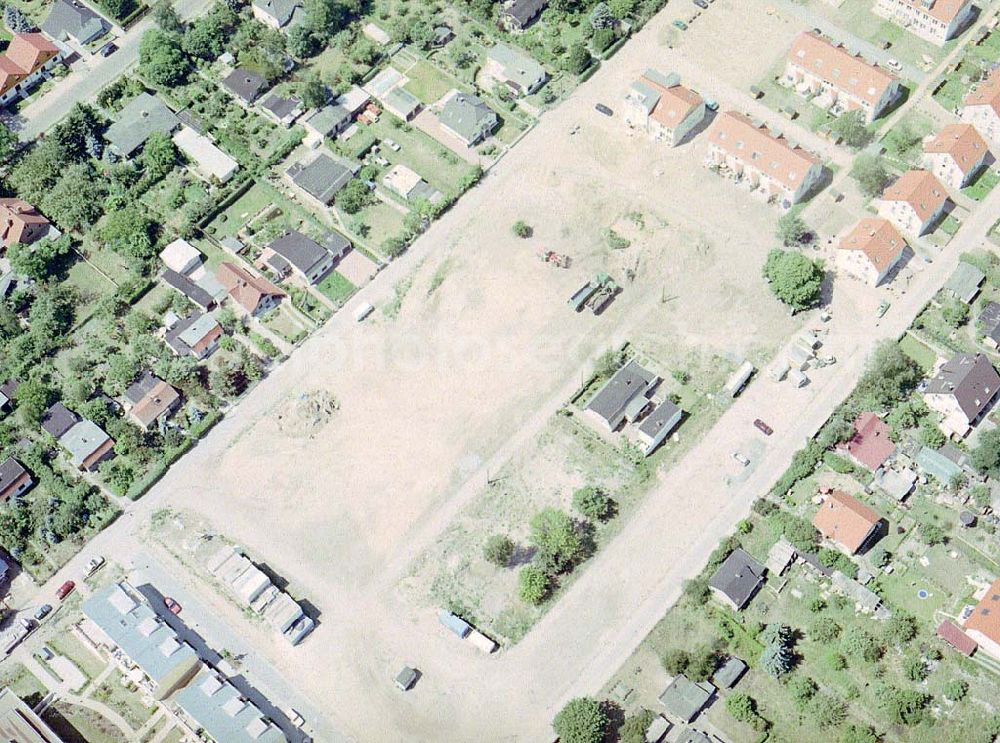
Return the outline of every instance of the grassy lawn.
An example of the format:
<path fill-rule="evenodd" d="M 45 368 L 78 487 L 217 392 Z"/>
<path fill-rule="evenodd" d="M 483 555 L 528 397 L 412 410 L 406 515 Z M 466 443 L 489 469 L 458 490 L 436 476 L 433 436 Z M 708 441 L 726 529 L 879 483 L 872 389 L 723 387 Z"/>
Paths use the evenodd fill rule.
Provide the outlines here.
<path fill-rule="evenodd" d="M 947 236 L 952 237 L 956 234 L 961 225 L 960 223 L 953 215 L 949 214 L 942 221 L 938 229 Z"/>
<path fill-rule="evenodd" d="M 227 208 L 227 209 L 208 225 L 208 231 L 217 237 L 233 236 L 245 225 L 247 221 L 273 202 L 275 198 L 279 195 L 275 189 L 266 183 L 259 182 Z"/>
<path fill-rule="evenodd" d="M 899 342 L 899 344 L 904 353 L 916 362 L 925 372 L 929 372 L 933 367 L 936 361 L 937 355 L 933 350 L 913 336 L 907 333 Z"/>
<path fill-rule="evenodd" d="M 834 117 L 818 107 L 813 105 L 803 97 L 790 88 L 778 84 L 777 80 L 781 75 L 785 67 L 785 62 L 780 59 L 756 85 L 764 92 L 762 102 L 776 112 L 782 112 L 788 117 L 790 112 L 797 112 L 796 120 L 802 125 L 813 131 L 823 128 L 833 121 Z"/>
<path fill-rule="evenodd" d="M 87 741 L 87 743 L 116 743 L 121 740 L 121 731 L 97 712 L 62 701 L 58 701 L 42 715 L 43 720 L 50 725 L 63 741 Z"/>
<path fill-rule="evenodd" d="M 66 656 L 90 679 L 97 677 L 106 667 L 106 663 L 101 660 L 70 633 L 63 633 L 49 640 L 48 645 L 56 654 Z"/>
<path fill-rule="evenodd" d="M 453 88 L 459 87 L 457 81 L 452 79 L 432 64 L 423 59 L 407 69 L 400 70 L 410 79 L 403 87 L 422 101 L 426 106 L 436 102 Z"/>
<path fill-rule="evenodd" d="M 377 202 L 366 207 L 355 215 L 346 215 L 344 222 L 350 229 L 352 236 L 359 238 L 365 243 L 375 246 L 381 245 L 386 238 L 399 235 L 404 231 L 404 214 L 392 206 L 381 201 Z"/>
<path fill-rule="evenodd" d="M 308 332 L 297 319 L 293 317 L 287 307 L 282 305 L 275 311 L 269 313 L 264 321 L 265 325 L 283 339 L 291 344 L 296 344 L 306 336 Z"/>
<path fill-rule="evenodd" d="M 332 302 L 338 306 L 342 306 L 352 294 L 356 291 L 356 287 L 346 278 L 335 270 L 328 275 L 315 287 Z"/>
<path fill-rule="evenodd" d="M 23 700 L 29 700 L 40 701 L 46 692 L 45 686 L 29 671 L 23 665 L 9 661 L 12 665 L 0 672 L 0 686 L 10 688 Z"/>
<path fill-rule="evenodd" d="M 121 715 L 134 728 L 140 727 L 153 715 L 153 709 L 143 705 L 137 692 L 131 682 L 127 682 L 129 687 L 123 686 L 122 682 L 124 678 L 120 672 L 116 670 L 97 688 L 90 694 L 93 698 L 102 701 Z"/>
<path fill-rule="evenodd" d="M 996 168 L 985 168 L 973 182 L 962 190 L 963 194 L 977 201 L 982 201 L 997 184 L 1000 180 L 1000 175 L 998 175 Z"/>

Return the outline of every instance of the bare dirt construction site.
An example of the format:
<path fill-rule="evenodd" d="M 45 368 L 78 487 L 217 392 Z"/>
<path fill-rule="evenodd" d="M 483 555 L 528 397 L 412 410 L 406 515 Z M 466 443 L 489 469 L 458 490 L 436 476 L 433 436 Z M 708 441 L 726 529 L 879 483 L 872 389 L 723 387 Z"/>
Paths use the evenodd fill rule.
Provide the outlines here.
<path fill-rule="evenodd" d="M 487 478 L 504 469 L 514 478 L 538 477 L 545 505 L 561 502 L 592 464 L 553 418 L 589 373 L 597 354 L 627 339 L 639 341 L 670 369 L 690 358 L 766 358 L 800 325 L 770 295 L 759 273 L 774 234 L 778 212 L 704 168 L 705 134 L 674 150 L 628 133 L 619 115 L 609 119 L 593 112 L 595 101 L 617 107 L 628 86 L 644 69 L 696 64 L 712 79 L 712 60 L 703 59 L 705 49 L 717 56 L 724 85 L 742 86 L 743 68 L 730 45 L 663 47 L 670 6 L 528 136 L 422 238 L 414 250 L 426 256 L 379 311 L 361 325 L 339 315 L 289 359 L 160 482 L 153 497 L 206 518 L 217 531 L 244 545 L 297 586 L 322 613 L 315 633 L 297 649 L 269 647 L 272 663 L 329 713 L 343 733 L 361 740 L 538 740 L 547 731 L 550 710 L 589 661 L 580 647 L 565 648 L 565 667 L 534 668 L 538 645 L 562 653 L 548 616 L 515 651 L 486 658 L 439 627 L 427 584 L 413 587 L 414 559 L 437 560 L 436 548 L 471 515 L 482 521 L 502 506 L 486 489 Z M 565 300 L 597 271 L 608 271 L 625 289 L 603 315 L 574 314 Z M 718 0 L 710 11 L 739 19 L 741 32 L 771 40 L 771 18 L 751 33 L 757 15 L 735 0 Z M 424 673 L 413 692 L 401 696 L 391 679 L 407 663 Z M 551 269 L 535 257 L 542 247 L 573 256 L 571 269 Z M 628 479 L 627 467 L 613 458 L 598 466 L 611 485 Z M 459 539 L 456 561 L 481 562 L 481 544 Z M 609 619 L 597 605 L 573 621 L 600 627 Z M 510 226 L 520 218 L 535 228 L 532 239 L 515 238 Z M 613 251 L 605 236 L 612 226 L 632 243 Z M 662 536 L 685 545 L 690 532 Z M 699 81 L 686 81 L 710 96 L 714 91 Z M 537 504 L 530 499 L 516 505 L 525 513 Z"/>

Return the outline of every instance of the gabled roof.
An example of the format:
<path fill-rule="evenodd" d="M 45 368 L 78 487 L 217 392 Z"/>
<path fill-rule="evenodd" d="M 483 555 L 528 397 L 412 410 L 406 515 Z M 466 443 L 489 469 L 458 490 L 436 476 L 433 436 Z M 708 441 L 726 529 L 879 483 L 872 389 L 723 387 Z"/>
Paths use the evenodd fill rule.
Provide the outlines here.
<path fill-rule="evenodd" d="M 907 246 L 906 242 L 889 220 L 876 217 L 865 217 L 859 221 L 849 234 L 841 240 L 838 247 L 842 250 L 861 251 L 875 269 L 881 272 L 893 263 Z"/>
<path fill-rule="evenodd" d="M 210 308 L 215 304 L 215 300 L 211 294 L 200 286 L 185 276 L 180 274 L 173 270 L 168 268 L 163 271 L 161 275 L 162 280 L 168 285 L 182 294 L 201 309 L 206 310 Z"/>
<path fill-rule="evenodd" d="M 813 524 L 824 537 L 843 546 L 852 554 L 861 549 L 873 530 L 878 526 L 882 519 L 879 514 L 852 496 L 840 491 L 835 491 L 826 498 L 813 518 Z"/>
<path fill-rule="evenodd" d="M 61 402 L 57 402 L 48 409 L 43 417 L 41 424 L 42 429 L 58 440 L 62 436 L 80 420 L 79 416 L 75 412 L 71 411 Z"/>
<path fill-rule="evenodd" d="M 0 465 L 0 493 L 17 484 L 24 475 L 28 474 L 26 469 L 22 464 L 12 457 L 7 457 Z"/>
<path fill-rule="evenodd" d="M 118 115 L 117 119 L 106 131 L 104 136 L 120 156 L 127 157 L 140 148 L 154 132 L 169 134 L 180 125 L 179 118 L 158 98 L 148 93 L 143 92 L 128 102 Z"/>
<path fill-rule="evenodd" d="M 997 116 L 1000 116 L 1000 67 L 993 70 L 985 80 L 977 84 L 974 90 L 968 93 L 963 100 L 963 106 L 989 106 Z"/>
<path fill-rule="evenodd" d="M 300 4 L 297 0 L 253 0 L 252 4 L 254 8 L 259 9 L 276 20 L 280 26 L 284 26 L 290 21 L 293 14 Z"/>
<path fill-rule="evenodd" d="M 970 0 L 898 0 L 921 14 L 939 21 L 947 26 L 955 19 L 965 6 L 969 4 Z"/>
<path fill-rule="evenodd" d="M 98 36 L 110 26 L 104 19 L 90 8 L 77 0 L 55 0 L 48 16 L 41 26 L 41 31 L 51 38 L 63 41 L 72 38 L 84 43 Z"/>
<path fill-rule="evenodd" d="M 241 267 L 229 262 L 224 262 L 217 268 L 217 277 L 234 301 L 250 313 L 255 312 L 261 301 L 268 297 L 285 297 L 284 293 L 270 282 L 263 278 L 254 275 Z"/>
<path fill-rule="evenodd" d="M 217 338 L 223 333 L 221 327 L 212 315 L 193 312 L 178 323 L 165 334 L 165 342 L 179 355 L 185 355 L 193 352 L 199 355 Z"/>
<path fill-rule="evenodd" d="M 459 92 L 455 92 L 444 105 L 439 115 L 439 122 L 466 140 L 474 140 L 485 133 L 496 125 L 497 119 L 496 113 L 484 102 L 476 96 Z"/>
<path fill-rule="evenodd" d="M 811 169 L 821 163 L 818 157 L 797 145 L 792 144 L 781 135 L 772 135 L 765 124 L 755 124 L 747 115 L 734 111 L 726 111 L 717 118 L 709 133 L 709 141 L 748 166 L 756 169 L 793 191 L 801 187 Z"/>
<path fill-rule="evenodd" d="M 25 232 L 38 225 L 49 225 L 49 220 L 39 213 L 34 206 L 16 197 L 5 197 L 0 199 L 0 241 L 6 246 L 20 242 Z"/>
<path fill-rule="evenodd" d="M 887 201 L 901 201 L 910 205 L 921 221 L 925 222 L 933 216 L 948 200 L 948 193 L 943 185 L 931 172 L 924 170 L 915 169 L 906 172 L 884 191 L 882 198 Z"/>
<path fill-rule="evenodd" d="M 882 99 L 886 91 L 898 78 L 876 64 L 867 63 L 860 55 L 853 54 L 840 45 L 832 42 L 812 32 L 802 32 L 794 41 L 788 53 L 788 61 L 801 67 L 835 88 L 875 106 Z"/>
<path fill-rule="evenodd" d="M 59 442 L 67 451 L 73 464 L 80 467 L 86 460 L 107 444 L 110 440 L 110 436 L 95 423 L 87 419 L 83 419 L 77 423 L 59 438 Z"/>
<path fill-rule="evenodd" d="M 295 230 L 284 232 L 267 246 L 300 272 L 307 275 L 317 266 L 329 258 L 331 251 L 305 235 Z"/>
<path fill-rule="evenodd" d="M 528 24 L 538 16 L 548 5 L 548 0 L 509 0 L 504 5 L 502 11 L 503 15 L 509 16 L 517 22 L 519 26 L 524 26 Z"/>
<path fill-rule="evenodd" d="M 870 412 L 862 412 L 854 422 L 855 435 L 846 443 L 845 447 L 852 457 L 869 469 L 873 471 L 879 468 L 895 452 L 896 447 L 889 436 L 890 432 L 889 428 L 878 416 Z"/>
<path fill-rule="evenodd" d="M 309 115 L 301 122 L 325 137 L 331 136 L 338 131 L 343 124 L 350 119 L 351 113 L 343 106 L 337 105 L 327 105 L 315 111 Z"/>
<path fill-rule="evenodd" d="M 985 273 L 977 267 L 964 261 L 960 261 L 944 286 L 945 290 L 952 293 L 957 298 L 968 304 L 972 302 L 986 278 Z"/>
<path fill-rule="evenodd" d="M 237 688 L 218 672 L 203 664 L 200 671 L 193 681 L 178 692 L 175 698 L 178 705 L 214 740 L 227 743 L 286 743 L 287 739 L 283 732 L 270 720 L 261 711 L 256 705 L 246 699 Z"/>
<path fill-rule="evenodd" d="M 746 605 L 763 582 L 766 568 L 741 548 L 733 550 L 708 581 L 710 586 L 724 594 L 740 609 Z"/>
<path fill-rule="evenodd" d="M 60 53 L 59 49 L 40 33 L 19 33 L 14 35 L 9 43 L 4 55 L 8 59 L 24 72 L 29 74 L 40 68 L 50 59 Z"/>
<path fill-rule="evenodd" d="M 600 388 L 587 405 L 586 409 L 594 413 L 610 424 L 620 417 L 625 408 L 634 398 L 647 392 L 658 377 L 641 366 L 636 359 L 632 359 L 623 366 Z"/>
<path fill-rule="evenodd" d="M 180 398 L 178 391 L 172 386 L 157 377 L 148 371 L 144 371 L 136 381 L 126 389 L 124 396 L 132 405 L 128 414 L 146 428 L 165 413 L 173 408 Z"/>
<path fill-rule="evenodd" d="M 532 86 L 539 80 L 545 78 L 547 74 L 543 66 L 528 55 L 504 43 L 497 43 L 487 51 L 487 57 L 500 65 L 506 78 L 522 90 L 526 90 Z"/>
<path fill-rule="evenodd" d="M 1000 578 L 998 578 L 988 589 L 963 625 L 966 631 L 977 631 L 994 642 L 1000 644 Z"/>
<path fill-rule="evenodd" d="M 953 396 L 969 422 L 975 420 L 995 397 L 1000 386 L 1000 376 L 985 355 L 981 354 L 958 354 L 942 365 L 936 376 L 929 381 L 925 389 L 925 394 L 946 395 Z"/>
<path fill-rule="evenodd" d="M 294 115 L 296 111 L 301 112 L 302 101 L 295 96 L 290 96 L 286 97 L 273 92 L 260 104 L 261 108 L 269 112 L 278 120 L 283 120 L 287 117 Z"/>
<path fill-rule="evenodd" d="M 943 620 L 937 628 L 936 634 L 944 640 L 956 650 L 966 656 L 970 656 L 974 653 L 978 646 L 976 642 L 962 631 L 963 630 L 949 620 Z"/>
<path fill-rule="evenodd" d="M 716 687 L 708 682 L 695 683 L 682 674 L 678 674 L 664 692 L 660 695 L 659 700 L 664 706 L 668 714 L 686 723 L 692 721 L 708 703 L 716 691 Z"/>
<path fill-rule="evenodd" d="M 655 70 L 648 69 L 632 87 L 639 100 L 644 101 L 649 116 L 663 125 L 672 128 L 684 121 L 691 113 L 703 103 L 702 97 L 692 90 L 681 85 L 677 74 L 663 75 Z"/>
<path fill-rule="evenodd" d="M 963 174 L 968 176 L 981 161 L 984 155 L 988 153 L 988 147 L 985 141 L 971 124 L 949 124 L 941 129 L 939 133 L 930 141 L 924 145 L 924 152 L 934 154 L 944 154 L 949 155 Z"/>
<path fill-rule="evenodd" d="M 654 438 L 668 425 L 682 412 L 680 408 L 670 400 L 666 400 L 661 403 L 650 413 L 645 418 L 638 429 L 647 436 Z"/>

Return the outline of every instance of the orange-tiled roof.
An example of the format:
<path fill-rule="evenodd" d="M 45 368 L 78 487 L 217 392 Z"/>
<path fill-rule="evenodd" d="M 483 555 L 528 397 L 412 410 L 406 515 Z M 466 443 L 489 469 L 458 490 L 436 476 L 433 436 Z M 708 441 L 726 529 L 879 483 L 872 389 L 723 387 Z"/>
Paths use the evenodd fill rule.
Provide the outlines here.
<path fill-rule="evenodd" d="M 847 443 L 845 447 L 852 457 L 872 471 L 878 469 L 895 452 L 896 447 L 889 437 L 889 427 L 872 412 L 862 412 L 854 422 L 855 435 Z"/>
<path fill-rule="evenodd" d="M 765 125 L 756 125 L 747 115 L 733 111 L 726 111 L 717 118 L 709 133 L 709 141 L 742 161 L 793 190 L 800 187 L 810 169 L 821 162 L 817 156 L 798 146 L 791 144 L 781 135 L 773 136 Z"/>
<path fill-rule="evenodd" d="M 991 73 L 985 80 L 977 84 L 976 89 L 968 93 L 963 100 L 963 105 L 968 106 L 985 105 L 991 107 L 997 115 L 1000 115 L 1000 67 Z"/>
<path fill-rule="evenodd" d="M 261 301 L 266 296 L 275 296 L 282 297 L 286 296 L 279 288 L 265 279 L 254 275 L 233 263 L 225 262 L 220 265 L 217 271 L 217 277 L 235 301 L 250 313 L 254 312 Z"/>
<path fill-rule="evenodd" d="M 908 203 L 922 221 L 929 219 L 948 198 L 948 194 L 945 188 L 935 176 L 926 170 L 910 170 L 905 173 L 891 186 L 883 193 L 883 199 L 890 201 L 902 201 Z"/>
<path fill-rule="evenodd" d="M 26 77 L 26 73 L 14 62 L 6 56 L 0 55 L 0 94 L 7 92 Z"/>
<path fill-rule="evenodd" d="M 968 174 L 981 160 L 983 156 L 988 150 L 987 144 L 971 124 L 948 124 L 924 147 L 926 153 L 947 154 L 953 159 L 963 174 Z"/>
<path fill-rule="evenodd" d="M 950 24 L 964 7 L 971 1 L 969 0 L 931 0 L 929 8 L 926 0 L 900 0 L 905 4 L 923 14 L 928 15 L 946 24 Z"/>
<path fill-rule="evenodd" d="M 853 497 L 841 491 L 834 491 L 822 503 L 813 520 L 813 524 L 824 537 L 841 545 L 853 554 L 859 550 L 871 531 L 881 520 L 879 514 Z"/>
<path fill-rule="evenodd" d="M 943 639 L 956 650 L 967 656 L 971 656 L 977 648 L 977 643 L 962 631 L 959 627 L 949 620 L 944 620 L 939 625 L 935 633 Z"/>
<path fill-rule="evenodd" d="M 696 108 L 703 102 L 702 97 L 694 91 L 679 84 L 667 87 L 643 75 L 641 79 L 646 84 L 660 93 L 660 98 L 650 114 L 651 118 L 668 127 L 674 127 L 680 123 Z"/>
<path fill-rule="evenodd" d="M 836 88 L 874 105 L 881 99 L 886 90 L 897 78 L 876 64 L 869 64 L 859 55 L 854 55 L 839 45 L 831 42 L 811 32 L 803 32 L 794 41 L 788 55 L 788 60 L 827 82 Z"/>
<path fill-rule="evenodd" d="M 966 630 L 976 630 L 994 642 L 1000 643 L 1000 577 L 989 588 L 964 624 Z"/>
<path fill-rule="evenodd" d="M 43 216 L 31 205 L 21 199 L 7 197 L 9 198 L 0 198 L 0 241 L 6 246 L 21 242 L 21 238 L 26 229 L 33 225 L 44 224 L 49 224 L 48 220 Z"/>
<path fill-rule="evenodd" d="M 27 74 L 35 71 L 59 53 L 59 49 L 40 33 L 25 33 L 14 35 L 8 46 L 4 55 Z"/>
<path fill-rule="evenodd" d="M 170 410 L 180 398 L 178 391 L 172 386 L 161 379 L 144 397 L 135 404 L 128 413 L 145 427 L 147 427 L 156 420 L 166 411 Z"/>
<path fill-rule="evenodd" d="M 840 241 L 839 248 L 845 250 L 858 250 L 863 252 L 873 266 L 881 272 L 899 255 L 901 249 L 906 246 L 906 242 L 893 225 L 886 219 L 874 217 L 867 217 L 860 220 L 850 233 Z"/>

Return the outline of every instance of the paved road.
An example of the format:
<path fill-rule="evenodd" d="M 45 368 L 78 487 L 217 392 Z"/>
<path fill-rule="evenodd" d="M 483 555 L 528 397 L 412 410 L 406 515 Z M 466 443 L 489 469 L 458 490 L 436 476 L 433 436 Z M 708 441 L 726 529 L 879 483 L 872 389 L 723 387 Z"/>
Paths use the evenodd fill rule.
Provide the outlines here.
<path fill-rule="evenodd" d="M 30 141 L 59 121 L 78 102 L 90 101 L 95 98 L 98 92 L 138 62 L 140 40 L 144 32 L 155 25 L 150 13 L 115 42 L 119 50 L 107 58 L 96 57 L 86 61 L 80 60 L 75 63 L 71 72 L 44 95 L 24 108 L 8 125 L 17 132 L 23 141 Z M 174 6 L 181 18 L 190 18 L 207 10 L 210 4 L 202 0 L 177 0 Z"/>

